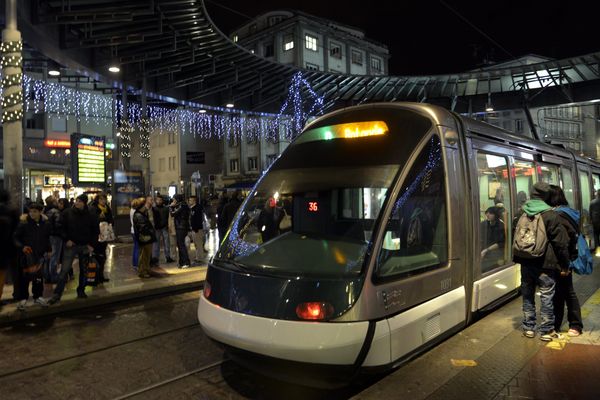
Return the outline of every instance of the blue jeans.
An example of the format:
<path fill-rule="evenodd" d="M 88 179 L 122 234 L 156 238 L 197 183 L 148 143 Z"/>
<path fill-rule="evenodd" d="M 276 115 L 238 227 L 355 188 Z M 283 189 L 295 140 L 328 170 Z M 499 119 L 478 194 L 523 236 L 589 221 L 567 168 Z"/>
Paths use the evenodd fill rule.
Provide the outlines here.
<path fill-rule="evenodd" d="M 85 272 L 81 267 L 83 258 L 87 256 L 90 252 L 86 245 L 75 245 L 71 247 L 64 246 L 64 256 L 61 271 L 58 278 L 58 282 L 54 292 L 55 296 L 61 297 L 64 291 L 68 274 L 73 269 L 72 265 L 75 258 L 77 256 L 80 264 L 79 279 L 79 284 L 77 288 L 78 293 L 84 292 L 85 288 Z"/>
<path fill-rule="evenodd" d="M 536 324 L 535 291 L 537 285 L 541 294 L 540 301 L 541 301 L 540 310 L 541 321 L 538 326 L 538 331 L 542 334 L 553 331 L 554 327 L 555 318 L 554 314 L 553 299 L 555 291 L 558 271 L 547 270 L 528 266 L 521 264 L 521 290 L 523 298 L 523 321 L 522 326 L 523 330 L 535 330 Z"/>
<path fill-rule="evenodd" d="M 152 258 L 159 259 L 160 255 L 160 248 L 161 238 L 163 243 L 164 249 L 165 258 L 169 259 L 171 258 L 170 253 L 170 240 L 169 235 L 168 228 L 164 228 L 162 229 L 156 229 L 156 234 L 157 240 L 153 244 L 152 254 Z"/>
<path fill-rule="evenodd" d="M 133 242 L 132 262 L 133 267 L 137 268 L 139 259 L 139 245 L 137 240 L 135 234 L 132 234 Z"/>
<path fill-rule="evenodd" d="M 49 261 L 49 266 L 48 277 L 49 281 L 53 283 L 58 281 L 58 277 L 57 268 L 62 252 L 63 242 L 62 238 L 58 236 L 50 236 L 50 242 L 52 250 L 52 255 Z"/>

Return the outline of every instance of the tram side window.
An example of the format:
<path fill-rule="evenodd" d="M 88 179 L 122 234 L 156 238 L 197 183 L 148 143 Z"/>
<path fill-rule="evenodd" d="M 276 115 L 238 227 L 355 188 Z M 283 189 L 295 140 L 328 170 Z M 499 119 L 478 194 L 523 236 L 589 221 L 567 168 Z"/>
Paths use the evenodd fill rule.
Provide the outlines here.
<path fill-rule="evenodd" d="M 573 178 L 571 170 L 563 167 L 561 170 L 562 185 L 561 186 L 565 194 L 566 199 L 571 207 L 575 208 L 576 207 L 574 195 L 574 189 Z"/>
<path fill-rule="evenodd" d="M 448 261 L 448 256 L 446 203 L 443 164 L 439 138 L 435 135 L 422 151 L 411 168 L 394 203 L 392 214 L 387 223 L 382 249 L 379 254 L 377 276 L 382 277 L 409 276 L 444 265 Z"/>
<path fill-rule="evenodd" d="M 537 181 L 537 175 L 535 172 L 535 166 L 533 162 L 519 160 L 515 160 L 513 168 L 514 172 L 513 175 L 515 179 L 517 207 L 516 210 L 517 217 L 521 214 L 522 210 L 521 209 L 523 205 L 529 198 L 530 193 L 533 186 Z"/>
<path fill-rule="evenodd" d="M 478 153 L 477 158 L 479 193 L 479 233 L 480 241 L 479 246 L 482 274 L 498 267 L 504 265 L 511 259 L 510 248 L 510 235 L 506 221 L 511 221 L 511 208 L 508 167 L 507 158 L 490 154 Z"/>
<path fill-rule="evenodd" d="M 538 164 L 538 172 L 540 173 L 541 181 L 546 183 L 555 185 L 559 185 L 559 180 L 558 167 L 544 164 Z"/>
<path fill-rule="evenodd" d="M 589 212 L 589 208 L 591 200 L 591 196 L 592 192 L 590 187 L 589 178 L 589 173 L 585 171 L 579 171 L 580 184 L 580 188 L 582 204 L 582 223 L 583 231 L 586 236 L 591 237 L 592 234 L 591 229 L 591 224 Z"/>
<path fill-rule="evenodd" d="M 600 175 L 594 173 L 592 174 L 593 184 L 593 193 L 595 196 L 595 194 L 599 189 L 600 191 Z"/>

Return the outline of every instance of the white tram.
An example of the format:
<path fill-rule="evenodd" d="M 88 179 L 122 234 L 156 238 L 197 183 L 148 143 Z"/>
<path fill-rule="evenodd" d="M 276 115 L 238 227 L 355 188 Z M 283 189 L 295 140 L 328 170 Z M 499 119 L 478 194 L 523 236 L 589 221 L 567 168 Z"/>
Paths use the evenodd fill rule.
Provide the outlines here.
<path fill-rule="evenodd" d="M 359 371 L 384 369 L 397 365 L 465 327 L 480 313 L 516 294 L 520 284 L 520 267 L 512 262 L 511 222 L 535 182 L 544 181 L 562 186 L 571 206 L 583 212 L 583 230 L 589 231 L 588 210 L 594 188 L 600 190 L 600 166 L 565 149 L 511 134 L 501 129 L 463 117 L 436 106 L 412 103 L 384 103 L 352 107 L 328 114 L 311 123 L 271 166 L 241 207 L 208 271 L 197 314 L 206 335 L 223 344 L 235 359 L 262 372 L 292 379 L 349 380 Z M 495 211 L 505 236 L 494 252 L 484 252 L 483 223 L 491 206 Z"/>

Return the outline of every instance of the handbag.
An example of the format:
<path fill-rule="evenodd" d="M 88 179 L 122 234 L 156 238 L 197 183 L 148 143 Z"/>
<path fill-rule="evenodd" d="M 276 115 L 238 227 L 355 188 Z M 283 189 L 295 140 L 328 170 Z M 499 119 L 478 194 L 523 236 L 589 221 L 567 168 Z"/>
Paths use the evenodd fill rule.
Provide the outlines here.
<path fill-rule="evenodd" d="M 116 238 L 112 225 L 105 221 L 99 223 L 99 227 L 100 231 L 98 242 L 111 242 L 115 240 L 116 240 Z"/>
<path fill-rule="evenodd" d="M 291 228 L 292 226 L 292 218 L 291 216 L 287 214 L 287 213 L 284 208 L 283 210 L 284 216 L 280 222 L 279 226 L 280 230 L 287 230 Z"/>

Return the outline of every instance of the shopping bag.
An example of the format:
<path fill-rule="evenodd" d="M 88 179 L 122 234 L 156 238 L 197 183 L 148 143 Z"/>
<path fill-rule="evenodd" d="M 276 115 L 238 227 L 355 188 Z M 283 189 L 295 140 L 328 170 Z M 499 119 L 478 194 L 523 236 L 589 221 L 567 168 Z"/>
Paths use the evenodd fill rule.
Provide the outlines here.
<path fill-rule="evenodd" d="M 99 223 L 99 228 L 100 232 L 98 240 L 100 242 L 111 242 L 115 240 L 116 238 L 112 225 L 105 221 Z"/>
<path fill-rule="evenodd" d="M 291 216 L 287 214 L 287 213 L 284 208 L 283 211 L 283 213 L 284 215 L 279 225 L 279 229 L 283 231 L 290 229 L 292 226 L 292 218 Z"/>
<path fill-rule="evenodd" d="M 80 273 L 83 273 L 85 278 L 85 286 L 90 286 L 95 287 L 98 283 L 98 263 L 97 259 L 92 254 L 87 255 L 80 263 L 82 267 Z"/>

